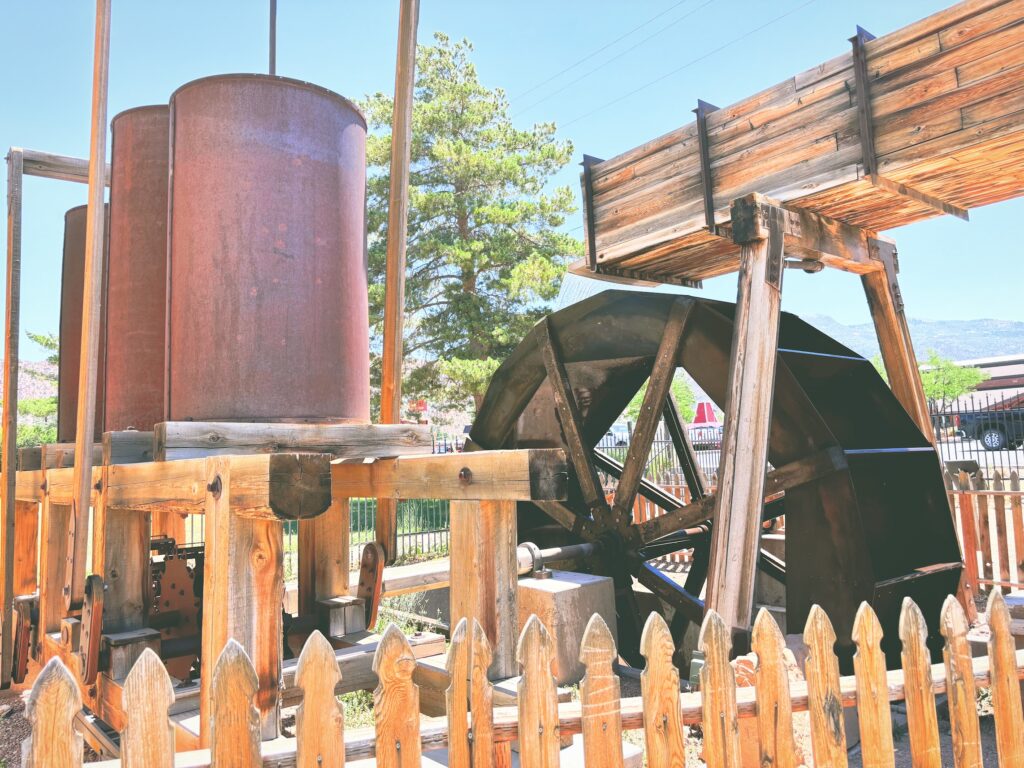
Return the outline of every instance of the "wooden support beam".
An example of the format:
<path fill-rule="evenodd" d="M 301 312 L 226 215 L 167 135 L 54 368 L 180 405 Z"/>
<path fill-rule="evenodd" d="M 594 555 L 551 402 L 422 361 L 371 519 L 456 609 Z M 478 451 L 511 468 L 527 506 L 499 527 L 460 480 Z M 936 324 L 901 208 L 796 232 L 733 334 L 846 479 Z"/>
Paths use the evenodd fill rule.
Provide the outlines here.
<path fill-rule="evenodd" d="M 549 317 L 545 317 L 535 328 L 538 343 L 540 347 L 563 435 L 585 502 L 590 510 L 607 508 L 607 504 L 602 487 L 591 457 L 589 448 L 583 436 L 583 419 L 568 377 L 558 340 L 554 334 Z"/>
<path fill-rule="evenodd" d="M 87 566 L 86 532 L 88 528 L 89 506 L 93 483 L 91 450 L 94 440 L 94 434 L 100 329 L 103 295 L 105 207 L 107 128 L 107 102 L 110 32 L 111 0 L 96 0 L 90 153 L 89 160 L 88 201 L 84 271 L 84 291 L 81 330 L 81 346 L 76 423 L 76 439 L 75 490 L 71 532 L 68 538 L 69 557 L 71 565 L 65 592 L 65 608 L 82 604 Z"/>
<path fill-rule="evenodd" d="M 343 460 L 333 461 L 331 467 L 331 482 L 335 496 L 354 497 L 387 497 L 395 499 L 431 498 L 473 500 L 561 500 L 565 498 L 567 481 L 565 455 L 561 449 L 531 449 L 475 452 L 404 457 L 356 463 Z"/>
<path fill-rule="evenodd" d="M 103 433 L 101 444 L 101 457 L 103 465 L 126 464 L 150 462 L 154 460 L 153 451 L 154 433 L 149 431 L 122 430 Z"/>
<path fill-rule="evenodd" d="M 757 561 L 760 544 L 761 509 L 764 497 L 768 442 L 775 379 L 784 253 L 785 216 L 782 208 L 771 207 L 766 218 L 756 217 L 750 229 L 742 230 L 740 274 L 726 405 L 706 604 L 713 609 L 735 630 L 747 631 L 751 625 Z M 739 201 L 732 215 L 733 221 L 748 204 Z"/>
<path fill-rule="evenodd" d="M 39 634 L 59 632 L 61 620 L 65 615 L 62 593 L 65 582 L 65 574 L 67 569 L 66 546 L 71 511 L 70 504 L 54 504 L 47 496 L 42 503 L 41 516 L 39 595 Z"/>
<path fill-rule="evenodd" d="M 89 180 L 89 171 L 90 163 L 88 159 L 72 157 L 29 149 L 18 149 L 23 154 L 24 174 L 39 177 L 87 184 Z M 109 187 L 110 167 L 107 163 L 105 170 L 103 183 Z"/>
<path fill-rule="evenodd" d="M 409 184 L 412 137 L 412 114 L 414 97 L 419 0 L 400 0 L 399 23 L 393 108 L 386 256 L 385 295 L 381 390 L 381 422 L 388 424 L 399 424 L 401 419 L 403 360 L 403 326 L 405 310 L 405 278 L 408 223 Z M 377 504 L 375 523 L 376 542 L 384 549 L 386 563 L 393 563 L 397 553 L 397 507 L 393 499 L 379 498 Z"/>
<path fill-rule="evenodd" d="M 106 592 L 103 613 L 103 634 L 130 632 L 145 628 L 151 597 L 150 552 L 151 514 L 143 510 L 120 508 L 109 508 L 105 502 L 106 495 L 102 490 L 96 497 L 93 508 L 93 572 L 102 576 Z"/>
<path fill-rule="evenodd" d="M 672 306 L 652 369 L 627 454 L 614 496 L 613 511 L 617 517 L 626 521 L 631 521 L 633 504 L 644 475 L 652 443 L 662 416 L 665 401 L 670 395 L 671 385 L 678 366 L 678 359 L 688 319 L 694 305 L 691 301 L 676 301 Z"/>
<path fill-rule="evenodd" d="M 872 242 L 883 239 L 874 231 L 858 227 L 800 208 L 789 208 L 756 192 L 733 201 L 730 223 L 720 226 L 723 233 L 731 234 L 734 242 L 740 244 L 758 239 L 757 234 L 763 231 L 773 211 L 779 217 L 785 244 L 784 253 L 818 261 L 830 267 L 862 275 L 881 270 L 881 265 L 872 254 Z"/>
<path fill-rule="evenodd" d="M 46 479 L 45 478 L 45 472 L 40 470 L 18 472 L 15 485 L 15 499 L 18 501 L 28 501 L 41 503 L 45 494 Z"/>
<path fill-rule="evenodd" d="M 516 505 L 514 501 L 455 501 L 451 509 L 451 566 L 450 618 L 453 628 L 463 617 L 471 627 L 474 619 L 479 621 L 487 636 L 492 652 L 489 676 L 493 681 L 515 676 L 518 670 L 515 657 L 516 640 L 519 634 L 517 588 L 518 574 Z"/>
<path fill-rule="evenodd" d="M 862 282 L 890 387 L 899 401 L 930 443 L 934 443 L 935 437 L 913 346 L 897 276 L 898 266 L 896 247 L 890 242 L 877 240 L 872 242 L 873 253 L 880 270 L 862 275 Z"/>
<path fill-rule="evenodd" d="M 72 468 L 75 464 L 76 444 L 65 442 L 40 445 L 41 468 L 46 469 Z M 102 462 L 102 443 L 94 443 L 92 447 L 91 458 L 93 466 L 99 466 Z"/>
<path fill-rule="evenodd" d="M 299 614 L 308 615 L 314 612 L 319 601 L 349 594 L 350 579 L 349 564 L 350 538 L 350 521 L 349 498 L 335 497 L 327 511 L 318 517 L 299 521 L 298 557 L 299 569 Z"/>
<path fill-rule="evenodd" d="M 340 458 L 374 458 L 432 453 L 432 439 L 429 427 L 417 425 L 247 423 L 233 422 L 162 422 L 154 426 L 153 448 L 155 461 L 176 460 L 222 454 L 238 455 L 290 451 L 324 453 Z"/>
<path fill-rule="evenodd" d="M 40 505 L 35 502 L 15 501 L 15 529 L 13 541 L 14 556 L 13 573 L 13 597 L 30 595 L 36 591 L 37 583 L 38 531 L 40 512 Z"/>
<path fill-rule="evenodd" d="M 7 155 L 7 264 L 5 338 L 4 353 L 2 444 L 3 496 L 0 502 L 2 521 L 0 528 L 0 549 L 4 570 L 0 586 L 0 687 L 7 687 L 11 680 L 11 668 L 13 660 L 13 579 L 17 453 L 18 361 L 19 355 L 20 319 L 22 196 L 23 164 L 23 151 L 12 147 Z"/>
<path fill-rule="evenodd" d="M 261 733 L 263 740 L 275 739 L 280 733 L 280 687 L 282 654 L 283 528 L 279 521 L 244 518 L 232 512 L 232 497 L 235 487 L 231 460 L 225 456 L 206 459 L 206 546 L 203 602 L 214 608 L 204 613 L 202 632 L 201 709 L 201 741 L 208 746 L 210 737 L 211 687 L 213 665 L 230 638 L 239 642 L 249 655 L 260 683 L 254 703 L 260 715 Z"/>
<path fill-rule="evenodd" d="M 298 454 L 288 453 L 224 457 L 231 468 L 235 486 L 231 504 L 235 514 L 247 517 L 288 520 L 316 517 L 331 505 L 331 475 L 330 456 L 326 454 Z M 190 459 L 178 461 L 117 465 L 107 468 L 105 492 L 107 506 L 151 511 L 166 510 L 184 514 L 202 514 L 205 509 L 206 476 L 205 459 Z M 48 484 L 57 475 L 69 470 L 57 470 L 48 474 Z"/>

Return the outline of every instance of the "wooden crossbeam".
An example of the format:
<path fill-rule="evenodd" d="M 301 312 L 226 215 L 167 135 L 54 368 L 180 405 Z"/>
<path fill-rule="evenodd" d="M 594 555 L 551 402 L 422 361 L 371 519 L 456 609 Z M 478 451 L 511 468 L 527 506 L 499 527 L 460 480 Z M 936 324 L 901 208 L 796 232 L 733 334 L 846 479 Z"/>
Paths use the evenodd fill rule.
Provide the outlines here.
<path fill-rule="evenodd" d="M 737 244 L 765 238 L 767 234 L 767 223 L 774 210 L 780 213 L 786 255 L 794 255 L 819 261 L 830 267 L 862 275 L 881 270 L 882 266 L 873 253 L 873 243 L 888 239 L 871 230 L 854 226 L 801 208 L 787 207 L 761 194 L 750 194 L 733 201 L 730 223 L 719 226 L 722 234 L 731 236 Z"/>
<path fill-rule="evenodd" d="M 338 458 L 377 458 L 432 453 L 432 439 L 429 427 L 417 425 L 387 424 L 305 424 L 217 422 L 162 422 L 154 426 L 154 460 L 161 461 L 220 454 L 269 453 L 287 451 L 305 451 L 331 454 Z"/>
<path fill-rule="evenodd" d="M 561 500 L 566 497 L 567 473 L 565 454 L 561 449 L 530 449 L 413 456 L 360 462 L 337 460 L 331 464 L 332 491 L 336 497 L 388 497 L 396 499 L 434 498 L 470 500 Z"/>

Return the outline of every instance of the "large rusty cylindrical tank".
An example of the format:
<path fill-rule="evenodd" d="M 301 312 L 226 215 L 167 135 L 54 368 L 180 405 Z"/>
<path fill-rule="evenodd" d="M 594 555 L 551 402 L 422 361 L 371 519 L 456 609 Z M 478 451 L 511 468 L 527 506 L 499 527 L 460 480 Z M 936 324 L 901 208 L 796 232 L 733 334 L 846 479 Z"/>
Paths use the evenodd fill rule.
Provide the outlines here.
<path fill-rule="evenodd" d="M 107 430 L 152 430 L 155 423 L 163 420 L 165 389 L 168 164 L 169 108 L 165 104 L 131 109 L 116 115 L 111 123 L 112 141 L 108 255 L 107 259 L 105 426 Z"/>
<path fill-rule="evenodd" d="M 196 80 L 179 88 L 171 98 L 169 285 L 168 419 L 173 420 L 369 420 L 368 305 L 365 239 L 365 121 L 353 103 L 320 87 L 284 78 L 259 75 L 225 75 Z"/>
<path fill-rule="evenodd" d="M 57 438 L 59 442 L 74 442 L 77 430 L 77 412 L 79 377 L 81 357 L 81 342 L 87 219 L 87 205 L 69 209 L 65 215 L 59 332 L 59 348 Z M 101 319 L 97 380 L 96 412 L 94 434 L 98 443 L 103 431 L 104 382 L 102 362 L 104 358 L 104 331 Z"/>

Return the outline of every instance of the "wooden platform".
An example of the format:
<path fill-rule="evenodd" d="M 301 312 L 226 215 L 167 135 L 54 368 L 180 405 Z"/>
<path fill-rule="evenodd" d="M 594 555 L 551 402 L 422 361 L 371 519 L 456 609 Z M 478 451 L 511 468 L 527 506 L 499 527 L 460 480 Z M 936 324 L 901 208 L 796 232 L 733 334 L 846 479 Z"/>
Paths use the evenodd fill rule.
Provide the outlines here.
<path fill-rule="evenodd" d="M 586 267 L 606 277 L 688 284 L 738 270 L 740 247 L 711 229 L 704 194 L 712 201 L 714 227 L 728 222 L 730 201 L 754 192 L 875 232 L 1012 198 L 1024 194 L 1024 4 L 1019 0 L 968 0 L 878 39 L 862 36 L 865 71 L 859 77 L 853 50 L 728 107 L 705 111 L 702 121 L 696 121 L 606 161 L 590 161 L 583 175 L 590 255 Z M 868 96 L 857 92 L 862 79 Z"/>

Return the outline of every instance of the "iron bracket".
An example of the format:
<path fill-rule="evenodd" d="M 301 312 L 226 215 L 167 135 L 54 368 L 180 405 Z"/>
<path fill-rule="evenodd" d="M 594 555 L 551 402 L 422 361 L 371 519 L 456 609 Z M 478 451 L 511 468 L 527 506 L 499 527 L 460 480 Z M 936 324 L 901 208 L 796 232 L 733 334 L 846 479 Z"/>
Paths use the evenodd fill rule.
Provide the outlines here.
<path fill-rule="evenodd" d="M 709 140 L 707 132 L 707 115 L 719 109 L 715 106 L 698 98 L 697 108 L 693 110 L 696 115 L 696 121 L 700 159 L 706 227 L 709 233 L 716 236 L 719 234 L 715 219 L 713 187 L 713 181 L 711 169 Z"/>

